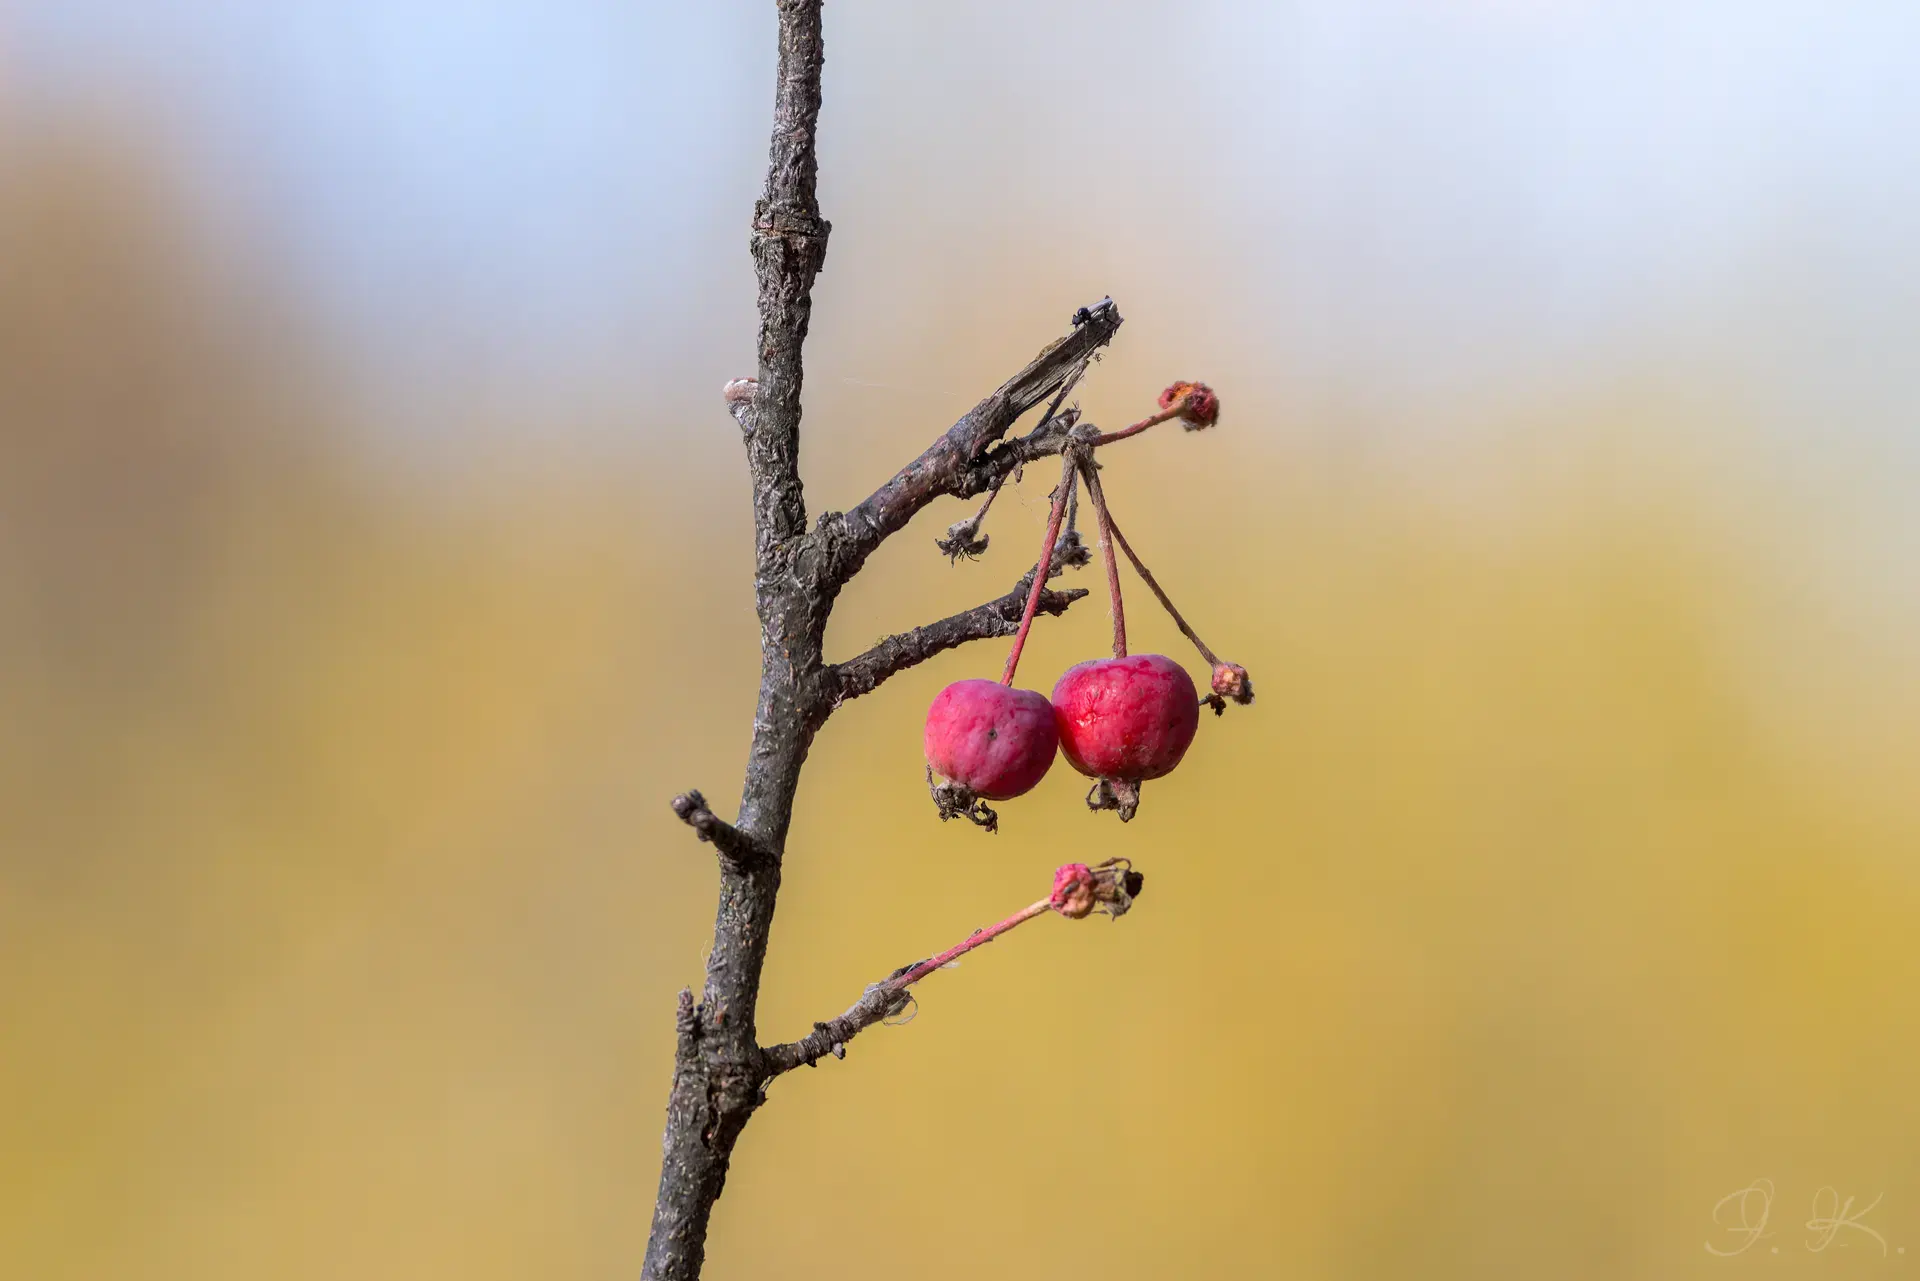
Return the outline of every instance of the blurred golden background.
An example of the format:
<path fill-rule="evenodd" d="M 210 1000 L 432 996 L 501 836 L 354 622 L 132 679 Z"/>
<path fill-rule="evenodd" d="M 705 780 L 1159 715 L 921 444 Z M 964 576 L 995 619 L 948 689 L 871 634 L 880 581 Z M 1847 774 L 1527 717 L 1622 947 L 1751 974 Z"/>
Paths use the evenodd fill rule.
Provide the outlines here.
<path fill-rule="evenodd" d="M 1173 377 L 1209 378 L 1226 405 L 1221 428 L 1116 446 L 1106 481 L 1126 530 L 1206 636 L 1255 675 L 1259 704 L 1215 720 L 1130 826 L 1087 814 L 1064 764 L 989 837 L 935 818 L 920 775 L 919 718 L 940 684 L 999 669 L 997 644 L 952 653 L 840 711 L 815 747 L 796 819 L 762 1015 L 765 1040 L 796 1037 L 882 975 L 1041 895 L 1055 863 L 1127 854 L 1149 886 L 1123 923 L 1040 921 L 923 984 L 915 1022 L 865 1034 L 844 1061 L 781 1079 L 743 1141 L 710 1241 L 709 1276 L 1683 1276 L 1912 1267 L 1920 1250 L 1920 787 L 1914 343 L 1920 314 L 1905 17 L 1892 7 L 1516 4 L 898 6 L 830 4 L 822 201 L 836 226 L 810 348 L 806 461 L 813 509 L 851 504 L 1105 292 L 1129 320 L 1081 396 L 1088 418 L 1118 427 Z M 764 153 L 773 21 L 766 7 L 477 4 L 86 4 L 0 7 L 0 1274 L 28 1278 L 633 1275 L 646 1241 L 678 988 L 698 980 L 712 916 L 713 862 L 665 806 L 692 785 L 732 812 L 757 679 L 743 466 L 718 387 L 752 366 L 752 284 L 745 228 Z M 997 504 L 984 561 L 950 568 L 930 544 L 961 509 L 940 505 L 887 547 L 838 606 L 834 653 L 1006 591 L 1041 537 L 1047 476 Z M 1098 599 L 1038 627 L 1022 672 L 1035 686 L 1106 645 Z M 1138 590 L 1135 647 L 1193 656 Z M 1766 1238 L 1730 1231 L 1756 1178 L 1774 1188 Z M 1860 1225 L 1808 1230 L 1829 1187 Z"/>

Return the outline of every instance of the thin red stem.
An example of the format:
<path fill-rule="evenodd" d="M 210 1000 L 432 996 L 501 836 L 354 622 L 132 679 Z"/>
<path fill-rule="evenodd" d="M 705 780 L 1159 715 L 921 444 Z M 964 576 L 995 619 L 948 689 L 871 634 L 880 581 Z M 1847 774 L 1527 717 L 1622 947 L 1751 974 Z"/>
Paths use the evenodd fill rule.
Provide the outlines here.
<path fill-rule="evenodd" d="M 1109 532 L 1130 561 L 1141 578 L 1152 591 L 1186 637 L 1195 644 L 1205 660 L 1212 666 L 1220 667 L 1221 661 L 1184 618 L 1110 518 L 1106 515 L 1104 531 Z"/>
<path fill-rule="evenodd" d="M 1058 538 L 1068 496 L 1075 483 L 1075 462 L 1071 453 L 1063 461 L 1061 480 L 1054 493 L 1044 542 L 1034 570 L 1033 581 L 1018 630 L 1007 660 L 1001 684 L 1012 687 L 1020 657 L 1052 568 L 1055 545 Z"/>
<path fill-rule="evenodd" d="M 1096 470 L 1090 459 L 1082 469 L 1091 499 L 1094 505 L 1100 533 L 1100 545 L 1107 573 L 1113 626 L 1113 650 L 1116 658 L 1126 658 L 1128 653 L 1124 611 L 1117 561 L 1114 550 L 1115 531 Z"/>
<path fill-rule="evenodd" d="M 1022 909 L 1003 921 L 974 933 L 962 942 L 932 958 L 924 961 L 903 975 L 888 981 L 887 987 L 897 991 L 902 990 L 959 957 L 1023 923 L 1049 910 L 1052 905 L 1051 898 L 1044 898 Z"/>
<path fill-rule="evenodd" d="M 1179 416 L 1186 404 L 1183 397 L 1173 405 L 1129 426 L 1110 433 L 1105 433 L 1093 438 L 1088 444 L 1095 447 L 1118 441 L 1140 433 L 1153 426 L 1170 420 Z"/>

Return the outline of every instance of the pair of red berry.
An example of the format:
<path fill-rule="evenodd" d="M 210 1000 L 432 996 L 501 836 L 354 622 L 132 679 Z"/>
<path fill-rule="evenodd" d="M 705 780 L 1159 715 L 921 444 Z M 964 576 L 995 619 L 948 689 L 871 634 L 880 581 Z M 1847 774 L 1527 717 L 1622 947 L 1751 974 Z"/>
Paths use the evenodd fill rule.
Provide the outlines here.
<path fill-rule="evenodd" d="M 1189 626 L 1113 522 L 1092 456 L 1097 447 L 1130 437 L 1159 422 L 1180 418 L 1191 431 L 1213 426 L 1219 414 L 1218 398 L 1206 384 L 1180 381 L 1161 394 L 1158 413 L 1116 433 L 1102 434 L 1088 425 L 1072 430 L 1026 608 L 1002 680 L 969 679 L 947 686 L 933 701 L 925 725 L 924 746 L 929 771 L 946 779 L 933 790 L 942 818 L 965 815 L 991 830 L 997 819 L 982 802 L 1015 798 L 1036 786 L 1050 769 L 1058 749 L 1081 774 L 1099 780 L 1088 802 L 1095 809 L 1115 809 L 1125 822 L 1137 809 L 1140 782 L 1165 776 L 1178 765 L 1194 739 L 1203 702 L 1222 712 L 1227 700 L 1249 703 L 1253 693 L 1245 669 L 1219 659 Z M 1043 568 L 1061 564 L 1061 547 L 1079 545 L 1069 523 L 1066 542 L 1057 542 L 1063 517 L 1084 482 L 1096 512 L 1111 597 L 1115 658 L 1083 662 L 1066 671 L 1050 696 L 1013 687 L 1014 672 L 1046 578 Z M 1144 581 L 1213 668 L 1212 693 L 1203 701 L 1184 667 L 1162 655 L 1128 655 L 1115 547 L 1125 552 Z M 984 549 L 977 536 L 985 505 L 977 516 L 957 527 L 943 548 Z"/>
<path fill-rule="evenodd" d="M 929 768 L 985 800 L 1007 800 L 1031 791 L 1049 771 L 1058 748 L 1083 776 L 1134 783 L 1166 776 L 1179 764 L 1197 732 L 1201 702 L 1186 669 L 1161 654 L 1085 661 L 1069 669 L 1056 684 L 1051 697 L 980 678 L 950 684 L 934 699 L 926 721 L 924 744 Z"/>

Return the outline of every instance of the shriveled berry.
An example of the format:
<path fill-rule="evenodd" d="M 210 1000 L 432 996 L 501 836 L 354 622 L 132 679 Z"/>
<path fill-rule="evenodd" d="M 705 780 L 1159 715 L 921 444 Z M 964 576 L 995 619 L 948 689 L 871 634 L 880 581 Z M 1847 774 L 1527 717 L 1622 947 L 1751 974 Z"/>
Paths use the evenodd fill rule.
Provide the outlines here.
<path fill-rule="evenodd" d="M 968 679 L 949 685 L 935 697 L 928 713 L 924 733 L 925 759 L 932 770 L 983 799 L 1004 800 L 1024 794 L 1040 782 L 1054 762 L 1058 740 L 1053 707 L 1038 691 L 1014 689 L 988 679 Z"/>
<path fill-rule="evenodd" d="M 1130 860 L 1123 858 L 1111 858 L 1097 865 L 1069 864 L 1057 868 L 1049 904 L 1052 910 L 1069 919 L 1083 919 L 1099 909 L 1116 918 L 1126 913 L 1143 888 L 1144 877 L 1132 867 Z"/>
<path fill-rule="evenodd" d="M 1214 426 L 1218 420 L 1220 407 L 1218 397 L 1211 387 L 1202 382 L 1179 381 L 1164 389 L 1157 402 L 1163 411 L 1179 405 L 1179 417 L 1188 431 L 1202 430 Z"/>
<path fill-rule="evenodd" d="M 1245 705 L 1251 704 L 1253 700 L 1253 687 L 1247 670 L 1240 665 L 1222 661 L 1214 667 L 1211 679 L 1211 688 L 1215 696 Z"/>
<path fill-rule="evenodd" d="M 1190 676 L 1182 666 L 1163 655 L 1134 655 L 1124 658 L 1094 660 L 1071 667 L 1056 684 L 1052 697 L 1062 751 L 1077 770 L 1090 777 L 1135 783 L 1164 776 L 1177 766 L 1196 734 L 1200 701 Z"/>

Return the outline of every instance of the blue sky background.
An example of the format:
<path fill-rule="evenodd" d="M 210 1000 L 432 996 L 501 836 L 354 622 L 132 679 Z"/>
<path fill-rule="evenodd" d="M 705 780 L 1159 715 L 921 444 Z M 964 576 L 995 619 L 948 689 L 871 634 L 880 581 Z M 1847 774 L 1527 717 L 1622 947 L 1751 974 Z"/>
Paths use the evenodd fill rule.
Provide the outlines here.
<path fill-rule="evenodd" d="M 836 264 L 895 328 L 939 302 L 914 266 L 932 260 L 990 272 L 1013 245 L 1083 266 L 1095 295 L 1141 277 L 1205 276 L 1218 325 L 1264 329 L 1274 370 L 1308 407 L 1319 394 L 1370 407 L 1412 437 L 1482 411 L 1476 388 L 1551 390 L 1568 376 L 1610 368 L 1698 370 L 1750 391 L 1756 419 L 1799 441 L 1843 436 L 1912 458 L 1919 316 L 1920 93 L 1910 72 L 1920 8 L 1898 3 L 1311 2 L 1284 4 L 905 4 L 866 0 L 831 5 L 823 198 L 842 229 Z M 733 371 L 746 353 L 751 297 L 742 230 L 763 159 L 772 27 L 764 5 L 398 0 L 260 4 L 14 0 L 0 20 L 0 64 L 16 116 L 51 113 L 135 128 L 180 171 L 231 249 L 294 281 L 341 342 L 421 412 L 391 416 L 392 431 L 433 421 L 447 387 L 492 386 L 508 402 L 590 385 L 629 395 L 666 370 Z M 884 383 L 886 362 L 828 339 L 815 367 Z"/>

